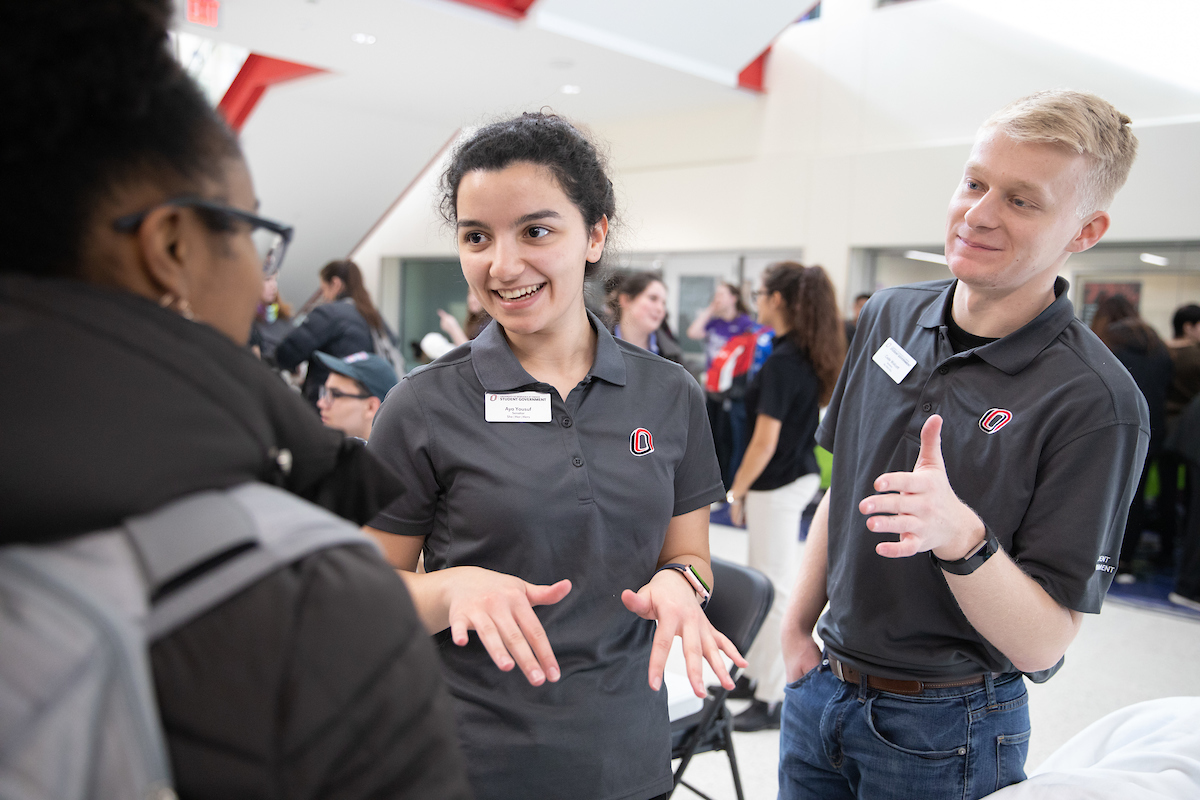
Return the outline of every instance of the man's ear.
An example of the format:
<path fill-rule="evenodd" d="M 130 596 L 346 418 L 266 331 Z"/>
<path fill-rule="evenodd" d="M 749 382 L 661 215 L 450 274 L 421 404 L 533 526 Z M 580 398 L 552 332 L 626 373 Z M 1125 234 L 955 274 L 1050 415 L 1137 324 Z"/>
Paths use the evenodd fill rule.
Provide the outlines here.
<path fill-rule="evenodd" d="M 1107 211 L 1099 211 L 1093 213 L 1089 220 L 1083 225 L 1076 237 L 1066 248 L 1068 252 L 1081 252 L 1091 248 L 1104 236 L 1111 224 L 1111 219 Z"/>
<path fill-rule="evenodd" d="M 367 409 L 372 420 L 380 407 L 382 401 L 376 396 L 373 395 L 367 399 Z"/>
<path fill-rule="evenodd" d="M 180 301 L 187 301 L 189 292 L 189 267 L 199 241 L 195 238 L 197 221 L 178 206 L 165 205 L 152 210 L 138 230 L 137 240 L 142 267 L 150 284 L 163 296 L 172 295 Z"/>

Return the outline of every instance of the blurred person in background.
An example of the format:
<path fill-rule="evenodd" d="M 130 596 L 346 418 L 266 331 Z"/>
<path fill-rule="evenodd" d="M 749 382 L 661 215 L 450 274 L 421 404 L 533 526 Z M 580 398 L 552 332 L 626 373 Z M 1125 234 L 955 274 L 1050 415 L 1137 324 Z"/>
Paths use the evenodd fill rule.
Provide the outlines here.
<path fill-rule="evenodd" d="M 1192 399 L 1200 393 L 1200 305 L 1192 303 L 1179 307 L 1173 315 L 1172 322 L 1174 337 L 1166 343 L 1173 363 L 1173 377 L 1166 399 L 1166 424 L 1168 441 L 1174 433 L 1184 410 Z M 1159 529 L 1168 536 L 1177 535 L 1183 528 L 1190 512 L 1189 474 L 1179 453 L 1166 446 L 1159 455 L 1160 499 L 1158 505 Z"/>
<path fill-rule="evenodd" d="M 442 309 L 437 310 L 441 328 L 452 344 L 456 346 L 476 338 L 486 325 L 491 321 L 491 317 L 486 312 L 473 291 L 468 290 L 466 298 L 467 314 L 466 320 L 462 324 L 450 313 Z"/>
<path fill-rule="evenodd" d="M 780 644 L 780 626 L 790 589 L 795 581 L 801 514 L 820 489 L 820 473 L 814 453 L 819 406 L 828 402 L 847 351 L 834 289 L 822 267 L 806 267 L 794 262 L 778 262 L 765 269 L 755 298 L 759 323 L 775 330 L 774 347 L 760 370 L 748 383 L 745 400 L 750 428 L 749 445 L 727 496 L 734 525 L 746 524 L 749 542 L 747 564 L 767 574 L 775 588 L 775 601 L 747 657 L 749 666 L 738 680 L 737 694 L 754 699 L 751 706 L 734 718 L 735 731 L 778 729 L 786 679 Z"/>
<path fill-rule="evenodd" d="M 724 485 L 730 487 L 746 446 L 746 418 L 744 394 L 750 366 L 753 362 L 754 336 L 758 330 L 738 287 L 732 283 L 723 281 L 718 283 L 709 306 L 699 312 L 688 328 L 686 336 L 705 343 L 707 407 Z M 716 368 L 719 374 L 712 374 L 715 362 L 719 362 Z M 730 352 L 740 346 L 741 352 Z"/>
<path fill-rule="evenodd" d="M 1161 454 L 1166 435 L 1166 397 L 1172 382 L 1172 362 L 1168 349 L 1154 329 L 1140 317 L 1133 303 L 1123 295 L 1111 295 L 1099 301 L 1091 328 L 1129 372 L 1144 396 L 1148 405 L 1151 432 L 1149 448 L 1137 489 L 1130 507 L 1121 548 L 1116 579 L 1119 584 L 1135 582 L 1133 563 L 1147 521 L 1145 491 L 1151 463 Z M 1162 531 L 1157 562 L 1159 568 L 1170 569 L 1174 563 L 1175 531 Z"/>
<path fill-rule="evenodd" d="M 320 271 L 320 292 L 324 302 L 313 309 L 295 329 L 278 346 L 275 354 L 278 367 L 294 372 L 305 361 L 308 365 L 302 388 L 303 394 L 315 408 L 319 393 L 329 374 L 327 367 L 312 356 L 317 350 L 339 358 L 359 352 L 376 352 L 373 332 L 384 332 L 387 328 L 364 285 L 360 269 L 352 260 L 337 260 L 327 263 Z"/>
<path fill-rule="evenodd" d="M 852 341 L 861 312 L 867 301 L 871 298 L 871 293 L 861 293 L 855 297 L 854 302 L 852 318 L 845 320 L 844 325 L 845 337 L 847 342 Z"/>
<path fill-rule="evenodd" d="M 614 336 L 676 363 L 682 363 L 682 351 L 667 325 L 667 289 L 658 274 L 651 272 L 633 272 L 618 275 L 610 292 L 609 312 L 613 321 L 612 330 Z"/>
<path fill-rule="evenodd" d="M 390 364 L 376 354 L 360 352 L 341 359 L 319 351 L 315 355 L 329 370 L 329 375 L 319 394 L 318 405 L 322 421 L 328 427 L 341 431 L 346 435 L 364 440 L 368 439 L 375 415 L 387 393 L 399 380 Z"/>
<path fill-rule="evenodd" d="M 0 545 L 66 542 L 199 493 L 255 482 L 270 483 L 359 524 L 402 492 L 398 478 L 361 445 L 323 427 L 303 402 L 245 348 L 261 297 L 263 278 L 279 269 L 292 228 L 258 215 L 254 185 L 236 139 L 173 57 L 167 38 L 174 11 L 166 0 L 43 0 L 7 7 L 0 37 L 0 190 L 21 200 L 0 216 L 0 343 L 6 354 L 6 389 L 0 396 L 0 494 L 5 500 Z M 179 797 L 469 798 L 445 689 L 433 651 L 401 582 L 371 547 L 327 547 L 278 570 L 149 646 L 148 659 L 176 792 Z M 82 744 L 99 749 L 83 730 L 68 742 L 44 742 L 45 757 L 73 758 Z M 195 535 L 220 534 L 226 519 L 200 520 Z M 22 654 L 5 642 L 2 659 L 10 664 Z M 6 709 L 4 724 L 22 721 Z"/>
<path fill-rule="evenodd" d="M 259 304 L 251 334 L 250 343 L 257 353 L 265 362 L 273 364 L 275 351 L 279 343 L 289 335 L 293 329 L 291 306 L 282 299 L 279 294 L 277 276 L 271 275 L 264 278 L 261 300 Z"/>

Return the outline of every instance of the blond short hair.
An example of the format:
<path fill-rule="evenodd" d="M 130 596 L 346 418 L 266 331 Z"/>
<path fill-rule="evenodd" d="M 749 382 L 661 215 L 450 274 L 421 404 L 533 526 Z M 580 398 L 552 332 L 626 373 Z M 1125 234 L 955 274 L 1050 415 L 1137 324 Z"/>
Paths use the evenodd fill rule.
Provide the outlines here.
<path fill-rule="evenodd" d="M 988 119 L 980 129 L 980 134 L 997 130 L 1015 141 L 1056 144 L 1088 158 L 1089 167 L 1077 210 L 1079 218 L 1107 209 L 1126 180 L 1136 155 L 1138 142 L 1131 129 L 1131 120 L 1097 95 L 1068 90 L 1048 90 L 1022 98 L 1005 107 Z"/>

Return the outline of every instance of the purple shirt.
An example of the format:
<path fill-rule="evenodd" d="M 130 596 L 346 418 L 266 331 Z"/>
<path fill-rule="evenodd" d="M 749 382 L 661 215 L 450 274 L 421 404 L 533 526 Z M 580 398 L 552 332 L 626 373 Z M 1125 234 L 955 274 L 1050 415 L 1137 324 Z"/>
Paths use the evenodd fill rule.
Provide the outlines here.
<path fill-rule="evenodd" d="M 719 318 L 710 319 L 705 326 L 706 338 L 705 342 L 706 366 L 710 366 L 714 358 L 729 339 L 733 337 L 755 329 L 756 323 L 748 316 L 743 314 L 730 321 Z"/>

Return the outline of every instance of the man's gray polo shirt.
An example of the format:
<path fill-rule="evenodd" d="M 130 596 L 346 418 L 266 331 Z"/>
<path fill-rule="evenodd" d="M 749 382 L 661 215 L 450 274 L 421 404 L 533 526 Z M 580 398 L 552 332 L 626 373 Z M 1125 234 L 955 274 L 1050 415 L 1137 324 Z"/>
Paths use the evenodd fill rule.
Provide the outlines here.
<path fill-rule="evenodd" d="M 881 473 L 912 470 L 919 451 L 921 426 L 934 412 L 943 416 L 942 449 L 951 486 L 996 535 L 1006 552 L 1063 607 L 1096 614 L 1114 574 L 1127 513 L 1149 442 L 1148 412 L 1143 396 L 1117 359 L 1074 315 L 1064 279 L 1057 280 L 1053 304 L 1020 330 L 986 345 L 954 354 L 944 324 L 955 281 L 940 281 L 880 291 L 865 306 L 854 341 L 817 438 L 833 455 L 827 587 L 831 606 L 817 629 L 826 646 L 854 667 L 876 676 L 950 680 L 983 672 L 1015 672 L 1011 662 L 975 631 L 959 608 L 941 572 L 925 554 L 896 560 L 877 556 L 873 547 L 886 536 L 869 531 L 857 507 Z M 872 359 L 890 337 L 917 362 L 898 384 Z"/>
<path fill-rule="evenodd" d="M 560 604 L 536 608 L 564 674 L 560 682 L 532 688 L 519 670 L 500 673 L 472 632 L 471 643 L 459 649 L 444 632 L 438 639 L 475 791 L 480 798 L 576 797 L 581 798 L 645 798 L 671 790 L 669 727 L 664 693 L 649 690 L 648 665 L 654 625 L 631 614 L 619 599 L 624 588 L 637 590 L 652 578 L 671 517 L 704 507 L 724 496 L 702 392 L 685 369 L 616 339 L 592 316 L 598 339 L 595 360 L 587 377 L 563 400 L 550 386 L 533 381 L 513 355 L 498 324 L 490 324 L 478 338 L 405 377 L 388 396 L 376 419 L 368 447 L 398 471 L 408 490 L 370 525 L 391 533 L 427 536 L 424 552 L 427 570 L 473 564 L 545 585 L 569 577 L 573 590 Z M 485 423 L 485 394 L 533 390 L 551 394 L 551 422 Z"/>

